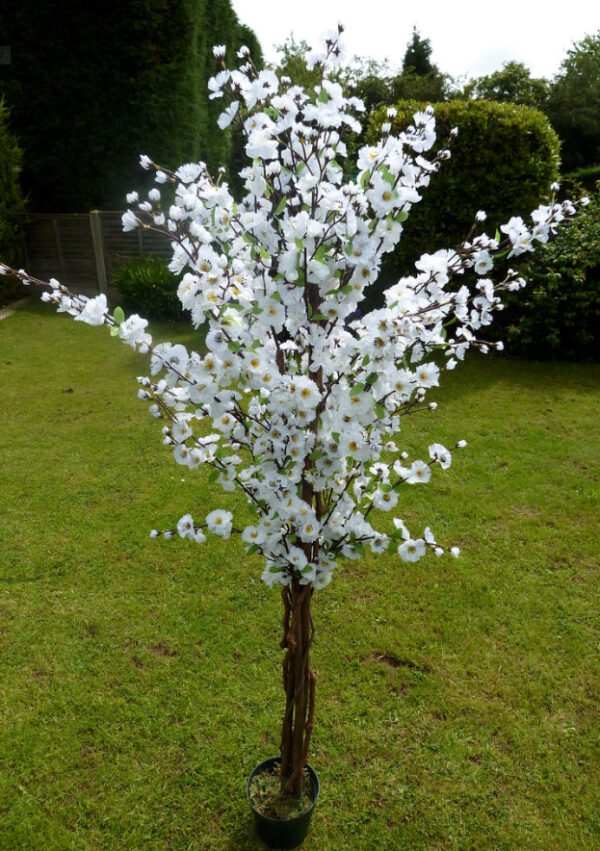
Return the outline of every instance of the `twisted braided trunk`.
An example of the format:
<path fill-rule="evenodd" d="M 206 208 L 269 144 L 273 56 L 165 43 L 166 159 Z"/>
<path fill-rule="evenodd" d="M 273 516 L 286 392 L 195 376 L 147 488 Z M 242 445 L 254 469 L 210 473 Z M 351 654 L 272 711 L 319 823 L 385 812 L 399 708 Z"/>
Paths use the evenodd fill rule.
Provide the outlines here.
<path fill-rule="evenodd" d="M 281 766 L 282 792 L 298 799 L 302 792 L 305 766 L 307 762 L 314 715 L 315 674 L 310 670 L 309 657 L 314 630 L 311 612 L 312 585 L 300 585 L 294 577 L 290 586 L 282 588 L 284 610 L 282 646 L 286 651 L 283 663 L 283 683 L 286 701 L 282 725 L 281 748 Z"/>

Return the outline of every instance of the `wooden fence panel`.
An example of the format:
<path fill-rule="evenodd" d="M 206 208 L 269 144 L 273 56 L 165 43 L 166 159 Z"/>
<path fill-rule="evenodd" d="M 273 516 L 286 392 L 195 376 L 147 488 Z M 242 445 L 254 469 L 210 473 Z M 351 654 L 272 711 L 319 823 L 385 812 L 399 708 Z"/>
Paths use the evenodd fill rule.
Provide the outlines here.
<path fill-rule="evenodd" d="M 33 275 L 42 279 L 55 278 L 76 291 L 94 295 L 111 289 L 111 281 L 114 270 L 123 261 L 149 254 L 161 255 L 166 260 L 170 259 L 171 251 L 169 240 L 160 234 L 140 229 L 124 233 L 121 227 L 121 211 L 93 211 L 89 214 L 30 214 L 24 226 L 26 269 Z"/>

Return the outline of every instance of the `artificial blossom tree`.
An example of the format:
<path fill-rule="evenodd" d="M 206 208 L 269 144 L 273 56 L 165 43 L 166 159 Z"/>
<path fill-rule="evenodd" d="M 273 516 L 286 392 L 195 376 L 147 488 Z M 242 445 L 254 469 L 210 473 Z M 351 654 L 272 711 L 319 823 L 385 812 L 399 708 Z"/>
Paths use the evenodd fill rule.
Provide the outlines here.
<path fill-rule="evenodd" d="M 409 563 L 431 553 L 458 555 L 458 549 L 439 542 L 428 526 L 419 534 L 409 531 L 396 513 L 412 487 L 429 481 L 434 466 L 449 468 L 452 453 L 439 442 L 428 446 L 427 460 L 409 457 L 396 438 L 407 414 L 436 407 L 426 402 L 427 391 L 472 348 L 488 349 L 478 334 L 501 306 L 501 293 L 525 285 L 516 270 L 494 274 L 495 259 L 521 255 L 547 239 L 576 208 L 568 201 L 539 206 L 529 225 L 514 217 L 491 237 L 480 231 L 486 215 L 479 211 L 463 244 L 420 257 L 413 275 L 403 277 L 385 292 L 385 305 L 364 315 L 359 308 L 366 289 L 377 277 L 382 257 L 397 245 L 405 219 L 450 151 L 429 155 L 436 141 L 433 110 L 418 112 L 408 130 L 394 138 L 385 123 L 379 143 L 359 150 L 357 181 L 346 178 L 344 135 L 359 128 L 360 101 L 346 95 L 328 72 L 341 61 L 340 30 L 327 36 L 323 52 L 311 58 L 321 77 L 313 91 L 306 91 L 268 70 L 256 71 L 247 50 L 240 50 L 241 68 L 228 70 L 223 47 L 214 48 L 222 67 L 209 84 L 211 98 L 227 98 L 218 122 L 222 130 L 235 121 L 244 129 L 249 164 L 241 173 L 247 194 L 235 201 L 221 175 L 213 180 L 203 163 L 187 164 L 172 172 L 143 155 L 141 165 L 154 172 L 156 185 L 144 200 L 131 192 L 123 229 L 146 228 L 162 231 L 173 245 L 172 271 L 184 274 L 177 293 L 195 328 L 207 327 L 204 354 L 168 343 L 153 344 L 145 319 L 109 311 L 104 294 L 88 300 L 51 279 L 42 298 L 83 322 L 110 326 L 112 334 L 150 357 L 150 377 L 140 377 L 139 396 L 150 403 L 150 411 L 162 424 L 163 441 L 179 464 L 193 469 L 206 467 L 224 491 L 242 490 L 255 516 L 251 525 L 237 524 L 225 506 L 199 518 L 186 513 L 169 530 L 152 530 L 152 536 L 180 537 L 202 544 L 208 532 L 226 538 L 239 533 L 250 552 L 264 557 L 263 581 L 280 586 L 283 603 L 283 678 L 285 706 L 281 728 L 281 779 L 283 796 L 299 797 L 314 723 L 315 679 L 309 663 L 314 630 L 311 603 L 314 592 L 329 584 L 338 558 L 359 559 L 367 547 Z M 22 270 L 16 273 L 25 284 L 43 285 Z"/>

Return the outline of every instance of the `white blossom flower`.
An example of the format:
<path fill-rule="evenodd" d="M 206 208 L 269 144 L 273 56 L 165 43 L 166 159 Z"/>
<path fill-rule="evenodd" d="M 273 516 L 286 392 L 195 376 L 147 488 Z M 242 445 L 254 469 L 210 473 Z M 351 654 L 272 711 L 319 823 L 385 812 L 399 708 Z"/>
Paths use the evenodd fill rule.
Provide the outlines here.
<path fill-rule="evenodd" d="M 399 546 L 397 551 L 403 561 L 410 562 L 416 562 L 425 555 L 426 549 L 424 539 L 418 539 L 414 540 L 410 538 L 406 540 Z"/>
<path fill-rule="evenodd" d="M 103 325 L 108 314 L 107 298 L 103 293 L 98 296 L 87 300 L 82 310 L 74 317 L 76 321 L 81 321 L 90 325 Z"/>
<path fill-rule="evenodd" d="M 177 524 L 177 530 L 181 538 L 185 538 L 189 537 L 194 531 L 194 524 L 192 515 L 187 514 L 180 518 Z"/>
<path fill-rule="evenodd" d="M 232 101 L 219 116 L 217 120 L 218 126 L 222 129 L 224 129 L 230 125 L 234 119 L 238 111 L 239 105 L 239 101 Z"/>
<path fill-rule="evenodd" d="M 135 214 L 128 210 L 122 216 L 122 228 L 124 232 L 128 232 L 133 230 L 137 228 L 140 224 L 140 223 Z"/>
<path fill-rule="evenodd" d="M 149 344 L 151 341 L 151 336 L 145 330 L 148 324 L 147 320 L 143 319 L 136 314 L 133 314 L 122 322 L 119 326 L 119 335 L 122 340 L 127 343 L 133 348 L 142 344 Z"/>
<path fill-rule="evenodd" d="M 228 511 L 220 509 L 216 509 L 208 514 L 206 517 L 206 524 L 209 531 L 226 539 L 230 537 L 233 515 Z"/>
<path fill-rule="evenodd" d="M 405 479 L 406 483 L 411 484 L 419 483 L 423 484 L 428 482 L 431 476 L 431 468 L 424 462 L 416 459 L 408 470 L 408 474 Z"/>
<path fill-rule="evenodd" d="M 452 459 L 451 454 L 442 444 L 434 443 L 429 446 L 429 457 L 435 462 L 439 463 L 442 469 L 448 469 L 451 465 Z"/>
<path fill-rule="evenodd" d="M 373 496 L 373 506 L 384 511 L 388 511 L 395 507 L 398 501 L 398 494 L 393 490 L 386 491 L 376 490 Z"/>

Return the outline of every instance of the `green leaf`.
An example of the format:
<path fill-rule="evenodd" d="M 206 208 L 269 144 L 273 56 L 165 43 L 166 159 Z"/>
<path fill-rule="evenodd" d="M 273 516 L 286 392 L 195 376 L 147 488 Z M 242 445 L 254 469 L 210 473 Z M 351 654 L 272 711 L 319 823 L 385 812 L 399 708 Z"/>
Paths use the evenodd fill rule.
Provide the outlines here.
<path fill-rule="evenodd" d="M 270 259 L 270 255 L 266 249 L 261 245 L 258 245 L 258 249 L 260 256 L 263 260 L 268 260 Z"/>
<path fill-rule="evenodd" d="M 119 327 L 117 326 L 113 326 L 110 328 L 110 332 L 111 336 L 118 336 L 119 334 Z"/>
<path fill-rule="evenodd" d="M 217 469 L 213 469 L 209 475 L 208 480 L 209 483 L 213 483 L 218 480 L 220 473 L 221 472 Z"/>
<path fill-rule="evenodd" d="M 364 391 L 365 387 L 364 383 L 360 382 L 356 384 L 355 384 L 350 391 L 350 397 L 354 397 L 359 395 Z"/>
<path fill-rule="evenodd" d="M 246 243 L 250 244 L 254 244 L 256 241 L 255 237 L 247 231 L 243 233 L 243 238 Z"/>
<path fill-rule="evenodd" d="M 403 210 L 397 213 L 394 217 L 395 221 L 401 223 L 407 220 L 409 216 L 408 212 Z"/>
<path fill-rule="evenodd" d="M 123 309 L 119 306 L 115 308 L 113 314 L 113 318 L 115 322 L 119 325 L 124 321 L 125 315 Z"/>
<path fill-rule="evenodd" d="M 380 167 L 381 172 L 384 180 L 389 183 L 389 185 L 393 187 L 395 183 L 395 179 L 389 170 L 389 169 L 385 163 L 382 163 Z"/>
<path fill-rule="evenodd" d="M 304 244 L 301 238 L 297 237 L 294 240 L 296 247 L 298 251 L 302 251 L 304 248 Z"/>
<path fill-rule="evenodd" d="M 368 375 L 366 379 L 366 383 L 370 385 L 376 382 L 379 376 L 378 373 L 374 372 Z"/>
<path fill-rule="evenodd" d="M 284 195 L 280 201 L 277 207 L 274 212 L 274 216 L 278 216 L 285 210 L 286 206 L 286 198 Z"/>
<path fill-rule="evenodd" d="M 325 254 L 326 250 L 324 245 L 322 243 L 317 249 L 314 255 L 314 259 L 322 264 L 326 264 Z"/>
<path fill-rule="evenodd" d="M 325 315 L 320 313 L 315 313 L 317 314 L 313 314 L 311 318 L 314 320 L 327 321 L 329 321 L 329 317 Z"/>
<path fill-rule="evenodd" d="M 370 171 L 367 170 L 362 173 L 360 180 L 360 185 L 363 190 L 366 189 L 369 183 L 370 179 Z"/>
<path fill-rule="evenodd" d="M 321 88 L 318 95 L 318 101 L 321 103 L 326 103 L 328 102 L 330 98 L 328 93 L 324 87 L 321 87 Z"/>
<path fill-rule="evenodd" d="M 387 411 L 383 405 L 377 402 L 374 408 L 377 417 L 381 420 L 385 419 L 387 415 Z"/>

